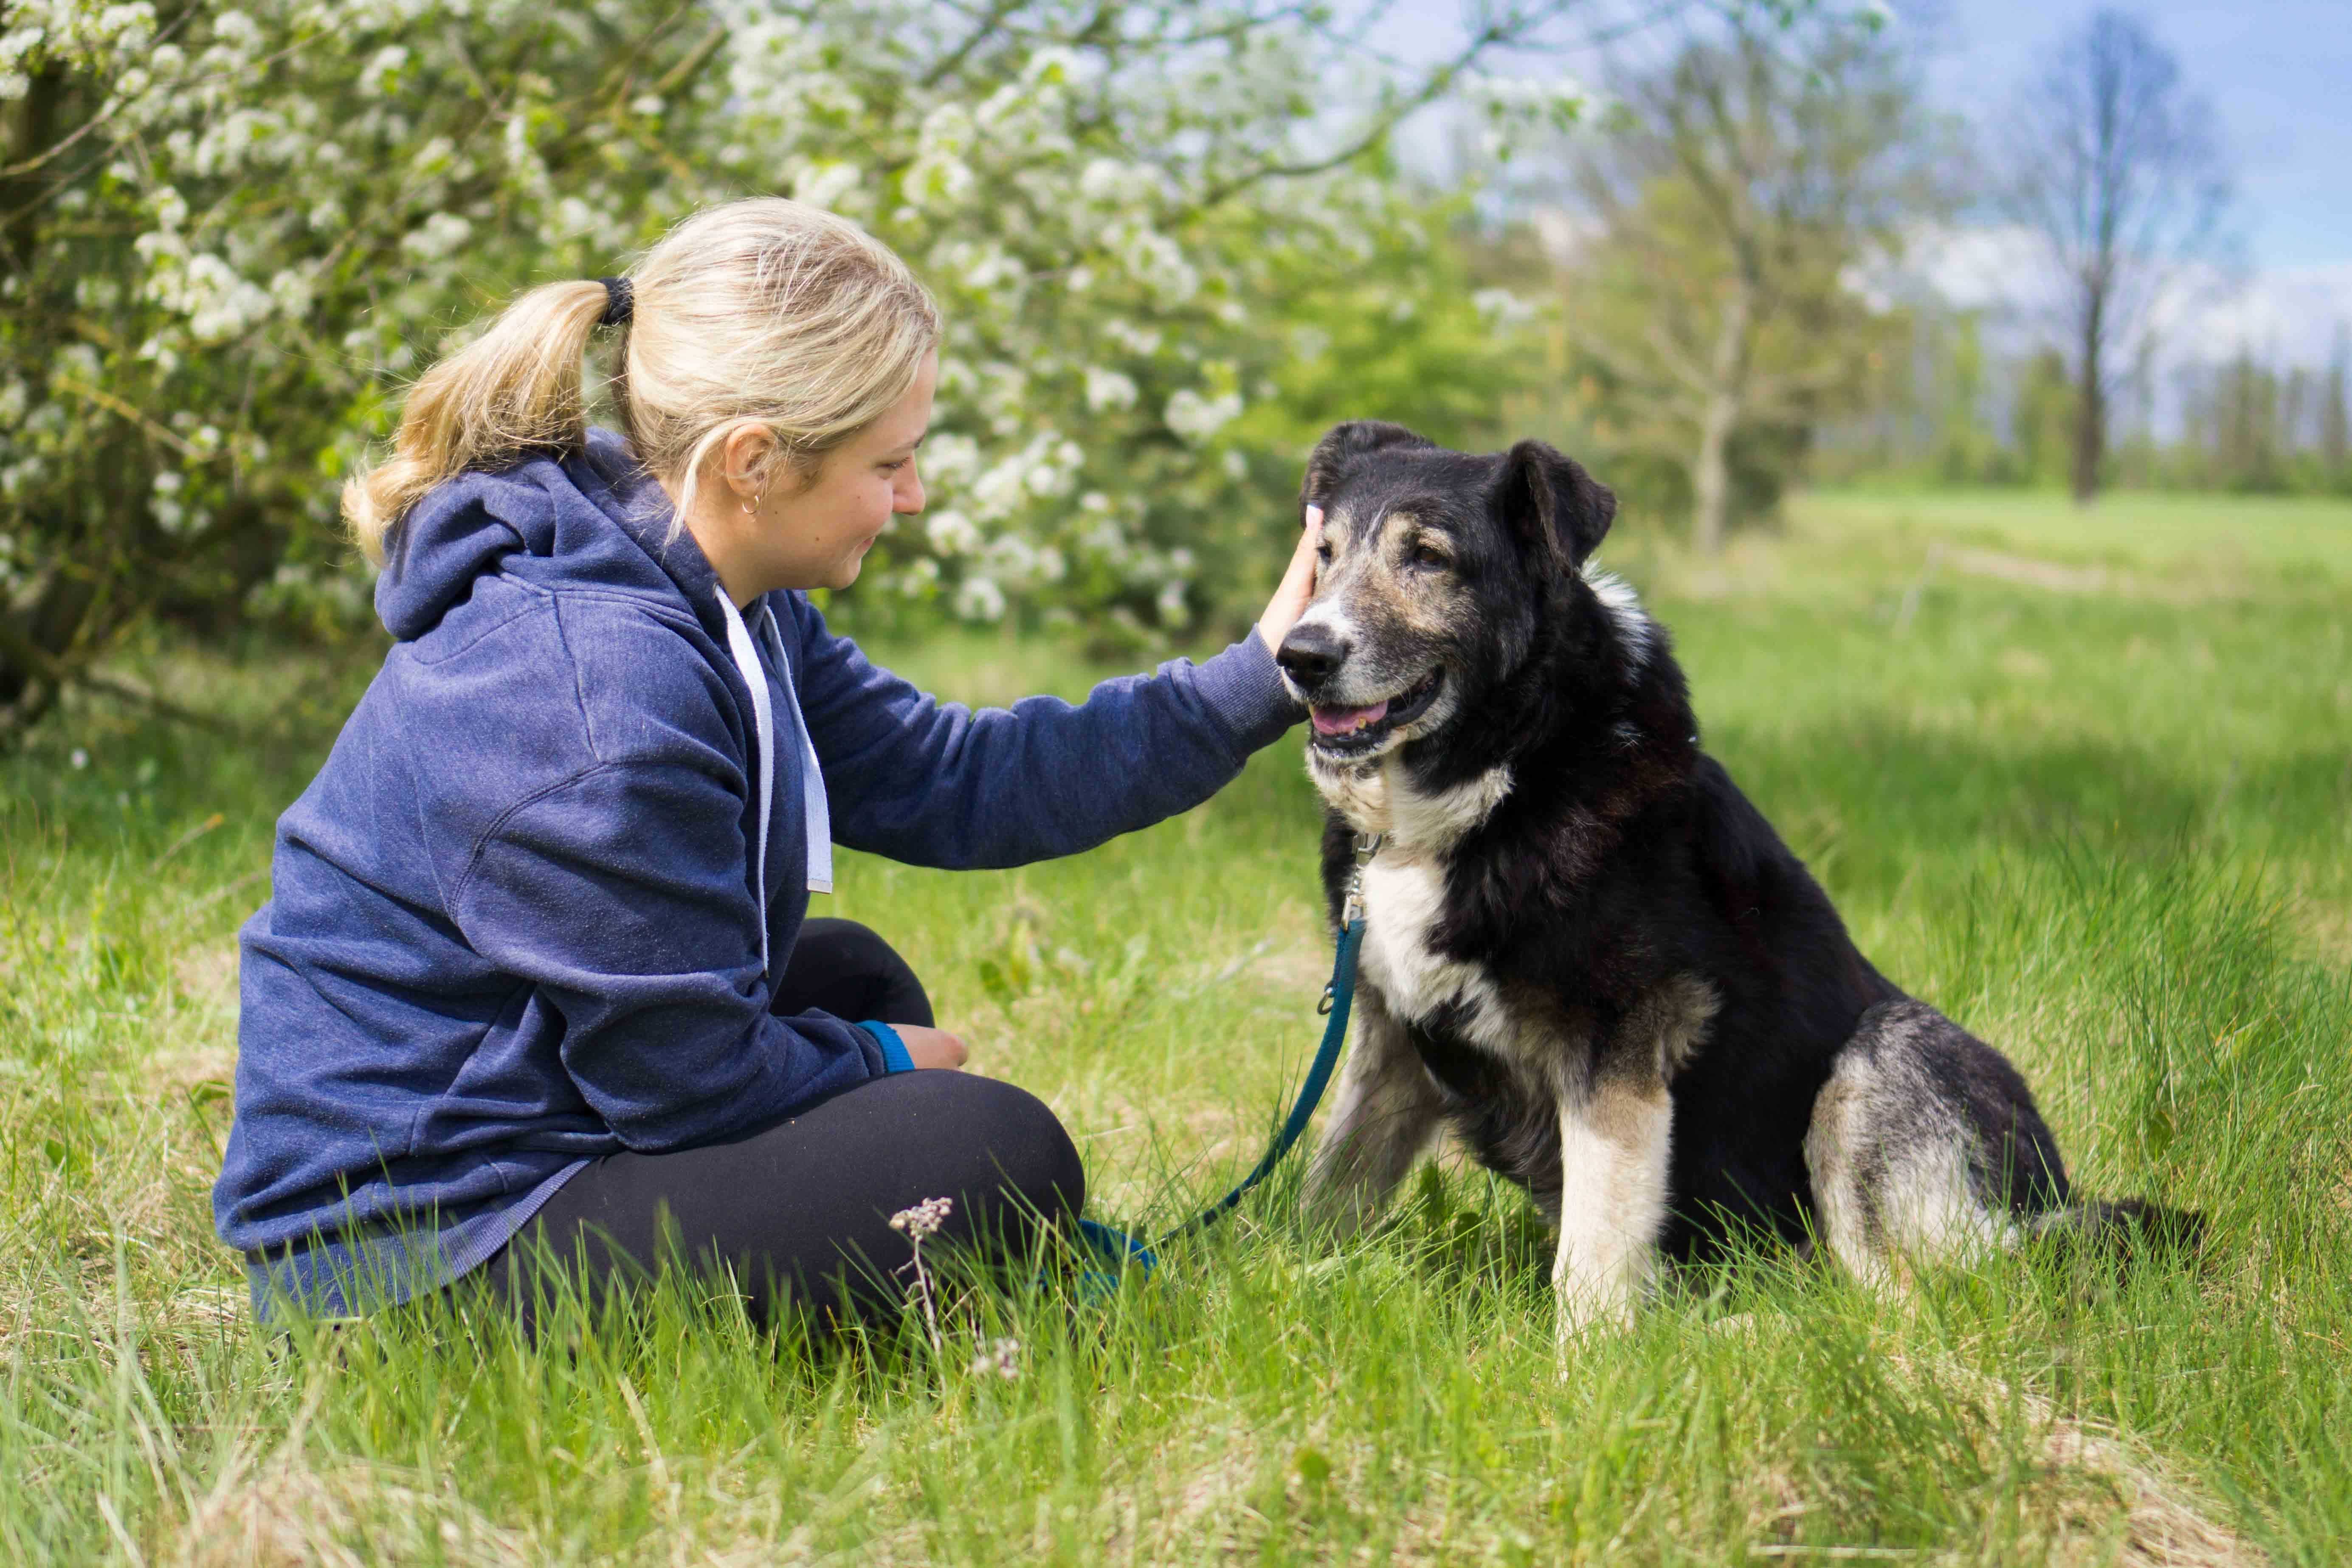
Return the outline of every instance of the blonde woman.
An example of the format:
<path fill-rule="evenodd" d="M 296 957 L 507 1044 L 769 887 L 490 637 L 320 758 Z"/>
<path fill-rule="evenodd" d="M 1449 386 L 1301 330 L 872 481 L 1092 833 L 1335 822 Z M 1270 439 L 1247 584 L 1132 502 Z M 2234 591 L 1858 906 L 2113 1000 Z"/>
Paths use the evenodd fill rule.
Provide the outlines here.
<path fill-rule="evenodd" d="M 930 867 L 1003 867 L 1077 851 L 1200 803 L 1298 717 L 1271 656 L 1311 588 L 1311 526 L 1254 635 L 1206 662 L 1103 683 L 1077 708 L 1044 697 L 979 713 L 936 702 L 829 632 L 805 590 L 849 587 L 877 533 L 925 502 L 918 454 L 931 412 L 940 326 L 936 306 L 898 258 L 850 223 L 787 200 L 753 200 L 697 215 L 651 249 L 631 278 L 541 287 L 415 384 L 389 460 L 351 482 L 343 504 L 361 545 L 383 566 L 375 604 L 397 642 L 316 779 L 279 821 L 270 900 L 245 927 L 236 1122 L 215 1200 L 219 1234 L 247 1257 L 258 1311 L 359 1312 L 477 1277 L 529 1309 L 549 1258 L 584 1265 L 588 1288 L 661 1263 L 665 1246 L 735 1280 L 762 1318 L 791 1298 L 884 1312 L 906 1244 L 887 1218 L 929 1197 L 952 1197 L 947 1237 L 1001 1246 L 1078 1210 L 1085 1183 L 1075 1148 L 1048 1109 L 1019 1088 L 952 1071 L 966 1058 L 904 961 L 869 930 L 806 917 L 811 892 L 830 890 L 835 842 Z M 613 328 L 618 433 L 586 427 L 580 364 L 593 332 Z"/>

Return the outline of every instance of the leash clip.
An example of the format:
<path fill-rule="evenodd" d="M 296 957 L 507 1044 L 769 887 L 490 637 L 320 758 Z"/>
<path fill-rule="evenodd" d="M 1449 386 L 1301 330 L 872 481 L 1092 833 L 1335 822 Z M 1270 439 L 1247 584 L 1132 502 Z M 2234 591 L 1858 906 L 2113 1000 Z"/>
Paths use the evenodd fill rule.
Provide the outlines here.
<path fill-rule="evenodd" d="M 1354 868 L 1344 898 L 1340 926 L 1342 932 L 1351 929 L 1365 914 L 1362 890 L 1365 870 L 1384 843 L 1385 834 L 1359 834 L 1355 836 L 1353 847 Z M 1332 1001 L 1332 989 L 1327 985 L 1323 1003 L 1318 1012 L 1328 1014 Z"/>

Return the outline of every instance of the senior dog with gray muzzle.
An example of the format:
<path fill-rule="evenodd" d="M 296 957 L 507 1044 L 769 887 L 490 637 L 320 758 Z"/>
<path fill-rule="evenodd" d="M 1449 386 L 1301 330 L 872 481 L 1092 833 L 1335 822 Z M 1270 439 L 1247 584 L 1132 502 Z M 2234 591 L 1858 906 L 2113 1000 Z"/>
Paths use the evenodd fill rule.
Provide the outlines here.
<path fill-rule="evenodd" d="M 1527 1189 L 1559 1231 L 1554 1275 L 1562 1331 L 1630 1312 L 1662 1258 L 1708 1258 L 1741 1231 L 1828 1253 L 1864 1279 L 1888 1279 L 1905 1260 L 1951 1257 L 2059 1229 L 2193 1239 L 2196 1217 L 2139 1203 L 2075 1203 L 2053 1138 L 2021 1077 L 2000 1053 L 1887 980 L 1857 951 L 1825 893 L 1701 744 L 1685 684 L 1665 634 L 1626 585 L 1592 566 L 1616 500 L 1580 467 L 1538 441 L 1485 456 L 1447 451 L 1394 425 L 1362 421 L 1332 429 L 1309 459 L 1301 500 L 1325 513 L 1317 595 L 1277 654 L 1286 677 L 1313 711 L 1308 768 L 1328 808 L 1323 866 L 1335 917 L 1349 886 L 1357 836 L 1379 837 L 1363 874 L 1358 1037 L 1308 1181 L 1310 1213 L 1345 1235 L 1374 1218 L 1410 1166 L 1447 1125 L 1487 1167 Z"/>

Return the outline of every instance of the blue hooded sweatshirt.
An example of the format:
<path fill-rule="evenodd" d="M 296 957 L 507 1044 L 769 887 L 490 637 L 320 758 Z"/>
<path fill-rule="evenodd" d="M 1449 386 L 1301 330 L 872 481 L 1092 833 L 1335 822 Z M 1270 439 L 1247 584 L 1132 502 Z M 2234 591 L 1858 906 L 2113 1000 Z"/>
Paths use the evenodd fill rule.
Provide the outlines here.
<path fill-rule="evenodd" d="M 487 1261 L 568 1177 L 605 1153 L 680 1150 L 747 1135 L 894 1067 L 880 1037 L 825 1014 L 772 1014 L 769 973 L 782 973 L 829 847 L 811 842 L 811 814 L 828 808 L 837 841 L 912 865 L 999 868 L 1076 852 L 1198 805 L 1299 716 L 1255 635 L 1207 661 L 1101 683 L 1079 708 L 1045 697 L 977 713 L 939 702 L 869 661 L 798 593 L 774 592 L 742 614 L 775 630 L 756 654 L 776 735 L 774 779 L 761 778 L 759 716 L 713 569 L 617 437 L 595 431 L 583 454 L 455 479 L 431 491 L 395 529 L 375 605 L 397 642 L 312 784 L 278 821 L 270 900 L 243 928 L 236 1114 L 214 1204 L 219 1235 L 247 1256 L 258 1310 L 281 1294 L 320 1314 L 363 1310 L 438 1286 Z M 823 788 L 804 776 L 812 746 Z"/>

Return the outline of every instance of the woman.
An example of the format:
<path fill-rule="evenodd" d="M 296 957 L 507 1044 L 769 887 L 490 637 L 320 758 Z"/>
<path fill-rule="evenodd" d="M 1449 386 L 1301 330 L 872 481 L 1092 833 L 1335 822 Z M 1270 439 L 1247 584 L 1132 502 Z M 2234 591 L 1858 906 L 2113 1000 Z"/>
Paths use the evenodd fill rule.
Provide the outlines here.
<path fill-rule="evenodd" d="M 591 1278 L 656 1265 L 664 1239 L 734 1277 L 763 1317 L 792 1294 L 887 1310 L 888 1271 L 907 1255 L 888 1216 L 929 1197 L 952 1197 L 948 1238 L 1012 1245 L 1082 1205 L 1081 1164 L 1052 1112 L 1018 1088 L 949 1071 L 965 1059 L 904 961 L 864 927 L 804 918 L 810 891 L 829 891 L 833 841 L 931 867 L 1001 867 L 1076 852 L 1202 801 L 1299 716 L 1270 655 L 1311 589 L 1313 527 L 1254 635 L 1206 662 L 1104 683 L 1077 709 L 1043 697 L 981 714 L 938 704 L 832 634 L 801 589 L 848 587 L 876 535 L 924 503 L 917 460 L 938 377 L 936 306 L 895 255 L 842 218 L 784 200 L 751 200 L 693 216 L 652 249 L 632 279 L 541 287 L 415 384 L 389 460 L 347 486 L 343 506 L 362 547 L 383 567 L 375 603 L 397 643 L 311 785 L 279 821 L 270 901 L 245 926 L 236 1121 L 215 1199 L 219 1234 L 247 1256 L 258 1312 L 281 1300 L 319 1315 L 364 1311 L 477 1275 L 528 1307 L 544 1259 L 577 1259 Z M 580 364 L 593 332 L 614 325 L 618 435 L 585 427 Z"/>

